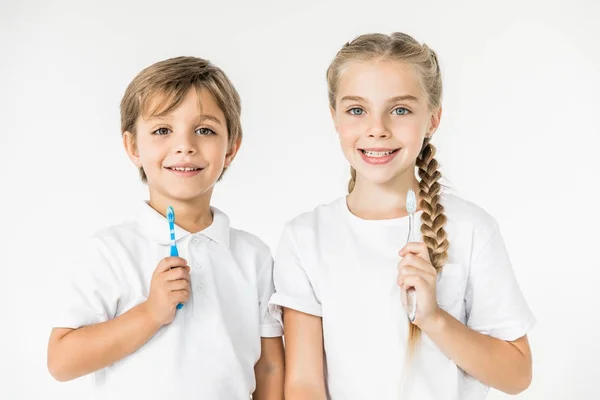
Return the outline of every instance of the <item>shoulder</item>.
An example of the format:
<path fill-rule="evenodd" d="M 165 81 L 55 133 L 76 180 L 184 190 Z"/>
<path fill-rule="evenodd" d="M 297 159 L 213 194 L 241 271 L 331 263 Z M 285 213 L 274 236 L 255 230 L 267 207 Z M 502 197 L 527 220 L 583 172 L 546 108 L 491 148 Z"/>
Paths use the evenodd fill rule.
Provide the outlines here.
<path fill-rule="evenodd" d="M 498 224 L 495 218 L 487 211 L 482 207 L 470 201 L 464 199 L 454 194 L 444 193 L 441 198 L 441 203 L 444 208 L 444 213 L 447 219 L 449 225 L 458 228 L 462 231 L 467 230 L 475 231 L 481 234 L 487 233 L 491 235 L 496 229 Z"/>
<path fill-rule="evenodd" d="M 268 245 L 264 241 L 254 234 L 247 231 L 231 227 L 230 230 L 230 242 L 231 250 L 237 253 L 242 252 L 246 254 L 250 253 L 262 258 L 268 258 L 270 255 L 270 250 Z"/>
<path fill-rule="evenodd" d="M 138 221 L 132 220 L 128 220 L 120 223 L 104 227 L 96 231 L 87 237 L 85 244 L 88 250 L 95 249 L 98 251 L 109 251 L 112 249 L 126 247 L 128 243 L 131 243 L 133 239 L 142 237 L 142 229 Z"/>
<path fill-rule="evenodd" d="M 336 224 L 342 214 L 342 205 L 346 198 L 340 198 L 328 203 L 319 205 L 311 210 L 306 211 L 287 221 L 284 226 L 284 230 L 293 233 L 299 233 L 308 231 L 313 232 L 328 224 Z"/>
<path fill-rule="evenodd" d="M 65 271 L 70 273 L 74 281 L 86 282 L 91 279 L 97 284 L 111 282 L 117 282 L 125 259 L 130 259 L 132 243 L 132 238 L 139 232 L 139 228 L 135 222 L 129 221 L 104 227 L 86 236 L 78 242 L 69 256 Z"/>

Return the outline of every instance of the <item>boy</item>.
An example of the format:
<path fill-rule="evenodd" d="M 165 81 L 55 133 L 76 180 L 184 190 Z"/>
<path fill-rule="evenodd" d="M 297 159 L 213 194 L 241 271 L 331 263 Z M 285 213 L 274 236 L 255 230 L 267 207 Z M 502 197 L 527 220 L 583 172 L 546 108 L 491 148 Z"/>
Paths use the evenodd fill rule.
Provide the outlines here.
<path fill-rule="evenodd" d="M 157 63 L 143 70 L 129 85 L 121 102 L 121 124 L 124 146 L 129 157 L 139 169 L 142 180 L 148 184 L 149 201 L 141 203 L 136 219 L 99 231 L 89 240 L 69 289 L 63 293 L 65 302 L 51 335 L 48 347 L 48 369 L 56 380 L 65 381 L 92 373 L 99 393 L 108 398 L 237 399 L 283 399 L 283 359 L 282 328 L 268 313 L 267 302 L 273 291 L 271 255 L 266 245 L 251 234 L 231 228 L 227 215 L 210 205 L 213 187 L 233 160 L 241 144 L 242 132 L 240 121 L 241 106 L 238 93 L 224 73 L 208 61 L 192 57 L 178 57 Z M 169 257 L 169 225 L 164 215 L 171 205 L 176 215 L 175 235 L 180 257 Z"/>

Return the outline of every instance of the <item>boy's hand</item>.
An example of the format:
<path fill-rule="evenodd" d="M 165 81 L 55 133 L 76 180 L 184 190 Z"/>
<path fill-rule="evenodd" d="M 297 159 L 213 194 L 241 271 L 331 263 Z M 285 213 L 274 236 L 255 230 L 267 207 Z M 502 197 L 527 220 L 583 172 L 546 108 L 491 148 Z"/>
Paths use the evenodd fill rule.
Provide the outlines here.
<path fill-rule="evenodd" d="M 185 303 L 189 300 L 190 292 L 190 269 L 185 259 L 178 257 L 166 257 L 160 261 L 152 276 L 149 296 L 145 303 L 148 311 L 153 320 L 162 325 L 168 324 L 174 319 L 176 308 L 179 303 Z"/>

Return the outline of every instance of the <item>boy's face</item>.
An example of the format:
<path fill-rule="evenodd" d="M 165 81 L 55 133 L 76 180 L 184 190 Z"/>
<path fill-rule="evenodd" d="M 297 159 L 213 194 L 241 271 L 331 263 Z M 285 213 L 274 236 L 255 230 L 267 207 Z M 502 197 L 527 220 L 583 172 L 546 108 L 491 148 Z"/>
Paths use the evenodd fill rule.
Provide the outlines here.
<path fill-rule="evenodd" d="M 167 114 L 158 117 L 138 118 L 136 136 L 129 132 L 124 133 L 124 144 L 130 158 L 138 168 L 142 167 L 147 177 L 151 200 L 167 203 L 175 201 L 193 201 L 205 197 L 210 197 L 214 185 L 222 173 L 224 168 L 232 162 L 239 146 L 239 142 L 228 148 L 228 129 L 224 115 L 209 91 L 202 88 L 198 96 L 196 89 L 191 88 L 180 105 Z"/>

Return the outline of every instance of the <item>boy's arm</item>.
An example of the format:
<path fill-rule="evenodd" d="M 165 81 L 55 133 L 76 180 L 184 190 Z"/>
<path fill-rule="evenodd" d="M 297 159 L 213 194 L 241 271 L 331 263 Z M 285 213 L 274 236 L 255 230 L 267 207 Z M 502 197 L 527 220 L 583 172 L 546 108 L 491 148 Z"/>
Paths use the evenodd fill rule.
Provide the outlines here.
<path fill-rule="evenodd" d="M 283 400 L 284 368 L 284 355 L 283 342 L 281 337 L 267 338 L 262 337 L 261 340 L 261 356 L 255 367 L 256 385 L 256 389 L 252 396 L 253 400 Z"/>
<path fill-rule="evenodd" d="M 186 260 L 178 257 L 168 257 L 160 261 L 152 277 L 148 298 L 145 302 L 134 307 L 116 318 L 75 329 L 58 327 L 52 330 L 48 346 L 48 368 L 52 376 L 59 381 L 68 381 L 101 369 L 133 353 L 147 342 L 162 326 L 170 323 L 175 316 L 177 304 L 188 302 L 190 275 Z"/>
<path fill-rule="evenodd" d="M 146 303 L 142 303 L 116 318 L 105 322 L 76 329 L 62 328 L 54 328 L 51 333 L 48 348 L 48 368 L 52 376 L 59 381 L 68 381 L 96 371 L 114 363 L 134 352 L 146 343 L 160 328 L 160 324 L 151 318 Z"/>

